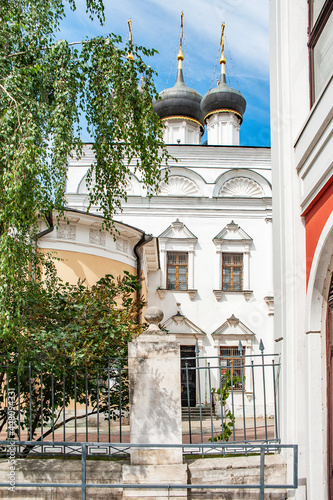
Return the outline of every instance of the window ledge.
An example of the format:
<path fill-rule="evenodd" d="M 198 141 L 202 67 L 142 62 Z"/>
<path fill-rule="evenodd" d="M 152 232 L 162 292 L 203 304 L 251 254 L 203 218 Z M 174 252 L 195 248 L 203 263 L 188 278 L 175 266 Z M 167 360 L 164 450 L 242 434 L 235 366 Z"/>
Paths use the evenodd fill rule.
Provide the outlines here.
<path fill-rule="evenodd" d="M 253 291 L 251 290 L 245 290 L 233 291 L 217 290 L 213 290 L 213 292 L 218 302 L 219 301 L 220 301 L 224 295 L 229 294 L 243 294 L 246 301 L 249 301 L 253 294 Z"/>
<path fill-rule="evenodd" d="M 167 292 L 178 293 L 187 293 L 189 296 L 191 301 L 193 301 L 197 293 L 197 291 L 196 289 L 178 290 L 164 289 L 158 288 L 156 291 L 158 295 L 161 300 L 164 300 L 165 296 Z"/>

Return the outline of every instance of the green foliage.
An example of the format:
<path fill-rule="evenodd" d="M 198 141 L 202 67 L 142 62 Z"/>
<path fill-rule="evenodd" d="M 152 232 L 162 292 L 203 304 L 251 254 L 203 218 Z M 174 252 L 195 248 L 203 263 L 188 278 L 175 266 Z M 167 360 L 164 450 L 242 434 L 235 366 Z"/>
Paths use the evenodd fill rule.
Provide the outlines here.
<path fill-rule="evenodd" d="M 24 292 L 25 301 L 21 311 L 21 319 L 22 329 L 9 346 L 5 339 L 0 339 L 1 352 L 13 361 L 23 366 L 32 362 L 35 368 L 52 370 L 62 365 L 64 359 L 72 366 L 95 368 L 100 358 L 125 357 L 127 352 L 127 342 L 142 332 L 142 326 L 137 324 L 137 315 L 144 303 L 136 301 L 133 296 L 141 286 L 136 277 L 125 272 L 123 277 L 116 280 L 110 275 L 106 275 L 90 288 L 79 282 L 76 286 L 64 283 L 55 275 L 49 277 L 43 283 L 36 281 L 28 281 Z M 28 345 L 29 349 L 24 348 Z"/>
<path fill-rule="evenodd" d="M 161 179 L 160 165 L 168 158 L 162 139 L 162 124 L 153 110 L 153 99 L 157 97 L 153 81 L 153 71 L 142 59 L 153 55 L 155 51 L 136 46 L 130 42 L 130 46 L 122 46 L 122 39 L 113 34 L 84 40 L 82 45 L 72 45 L 65 40 L 57 40 L 56 36 L 67 3 L 75 10 L 75 0 L 0 0 L 0 328 L 2 338 L 12 339 L 21 328 L 22 311 L 27 309 L 25 290 L 27 280 L 36 278 L 40 272 L 42 255 L 35 252 L 39 218 L 56 207 L 60 217 L 64 212 L 65 202 L 66 165 L 70 154 L 81 154 L 80 120 L 85 117 L 92 139 L 96 162 L 89 168 L 88 177 L 90 204 L 101 206 L 105 228 L 112 228 L 114 214 L 121 209 L 121 201 L 126 199 L 126 178 L 129 173 L 129 164 L 132 160 L 150 194 L 155 191 Z M 87 14 L 104 22 L 103 0 L 86 0 Z M 133 53 L 133 61 L 125 58 L 129 50 Z M 143 76 L 143 87 L 139 90 L 139 80 Z"/>
<path fill-rule="evenodd" d="M 53 275 L 49 275 L 43 286 L 37 282 L 27 282 L 25 308 L 22 312 L 24 327 L 11 346 L 1 339 L 1 351 L 7 354 L 0 365 L 0 384 L 15 391 L 15 403 L 16 413 L 20 407 L 21 430 L 28 431 L 28 439 L 34 439 L 49 435 L 52 430 L 63 425 L 62 413 L 64 408 L 75 399 L 77 403 L 88 404 L 90 414 L 114 408 L 118 408 L 120 385 L 122 397 L 122 408 L 126 409 L 128 402 L 128 381 L 126 363 L 127 343 L 143 331 L 143 327 L 137 324 L 137 314 L 144 303 L 137 303 L 133 297 L 140 286 L 138 279 L 125 271 L 123 278 L 116 280 L 110 275 L 105 276 L 89 289 L 81 283 L 75 286 L 63 283 Z M 5 403 L 0 411 L 0 432 L 7 421 L 7 409 Z M 40 426 L 42 415 L 44 424 L 51 426 L 51 430 L 43 431 Z M 112 391 L 107 389 L 112 380 Z"/>
<path fill-rule="evenodd" d="M 223 409 L 225 407 L 228 398 L 230 394 L 231 387 L 240 382 L 241 382 L 241 378 L 237 376 L 233 376 L 231 379 L 231 374 L 230 370 L 226 370 L 221 377 L 221 384 L 219 388 L 213 388 L 211 392 L 218 394 L 218 405 L 222 405 Z M 228 441 L 232 433 L 234 422 L 234 417 L 231 411 L 228 409 L 223 412 L 222 432 L 218 435 L 213 438 L 214 439 L 210 438 L 210 440 L 215 442 L 220 441 Z"/>

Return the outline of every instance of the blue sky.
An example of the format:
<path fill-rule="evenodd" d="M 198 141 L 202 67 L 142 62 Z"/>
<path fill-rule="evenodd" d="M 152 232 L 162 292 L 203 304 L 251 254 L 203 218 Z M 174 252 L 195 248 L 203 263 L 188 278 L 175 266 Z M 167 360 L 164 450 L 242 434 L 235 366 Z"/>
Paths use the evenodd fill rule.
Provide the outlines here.
<path fill-rule="evenodd" d="M 227 62 L 227 80 L 229 85 L 241 91 L 247 102 L 247 108 L 241 128 L 240 143 L 245 146 L 270 146 L 269 109 L 269 44 L 268 21 L 269 0 L 119 0 L 115 2 L 105 0 L 106 23 L 102 28 L 97 21 L 91 22 L 85 12 L 85 1 L 77 0 L 77 8 L 74 13 L 69 12 L 66 19 L 62 24 L 59 38 L 65 38 L 71 41 L 79 41 L 88 36 L 102 35 L 111 32 L 121 35 L 125 42 L 128 38 L 128 29 L 127 20 L 131 17 L 134 42 L 159 51 L 148 63 L 158 72 L 155 82 L 158 92 L 174 85 L 177 66 L 175 58 L 179 48 L 180 14 L 184 10 L 184 39 L 183 50 L 185 58 L 183 65 L 186 85 L 193 88 L 203 95 L 215 84 L 220 71 L 218 62 L 214 75 L 214 68 L 218 54 L 222 21 L 226 24 L 225 34 L 226 38 L 225 51 Z"/>

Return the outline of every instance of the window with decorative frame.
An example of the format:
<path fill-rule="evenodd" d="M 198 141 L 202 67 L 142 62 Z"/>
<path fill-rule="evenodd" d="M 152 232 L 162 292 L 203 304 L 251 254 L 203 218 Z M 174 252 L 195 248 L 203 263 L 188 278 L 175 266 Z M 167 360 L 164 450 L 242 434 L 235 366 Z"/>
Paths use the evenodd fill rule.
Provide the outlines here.
<path fill-rule="evenodd" d="M 222 253 L 222 291 L 241 291 L 243 288 L 243 253 Z"/>
<path fill-rule="evenodd" d="M 160 284 L 156 291 L 162 301 L 167 293 L 179 292 L 188 294 L 190 300 L 194 300 L 197 291 L 194 287 L 194 263 L 195 247 L 197 242 L 197 238 L 186 226 L 186 225 L 177 219 L 164 231 L 159 235 L 158 240 L 160 252 L 160 267 L 161 271 L 160 278 Z"/>
<path fill-rule="evenodd" d="M 240 352 L 239 353 L 238 347 L 233 347 L 229 346 L 225 347 L 220 347 L 220 356 L 221 376 L 222 376 L 229 371 L 230 375 L 234 381 L 233 388 L 236 390 L 241 390 L 243 386 L 243 382 L 245 378 L 245 367 L 244 358 Z M 237 377 L 237 381 L 235 381 L 235 377 Z"/>
<path fill-rule="evenodd" d="M 332 73 L 333 67 L 332 61 L 333 55 L 333 4 L 332 0 L 309 0 L 309 37 L 308 41 L 310 65 L 310 86 L 311 106 L 314 103 L 324 88 L 325 84 Z"/>
<path fill-rule="evenodd" d="M 167 290 L 188 290 L 188 252 L 167 252 Z"/>
<path fill-rule="evenodd" d="M 227 293 L 242 293 L 247 301 L 252 295 L 252 291 L 250 288 L 250 251 L 253 241 L 251 237 L 237 224 L 233 220 L 216 235 L 213 241 L 216 246 L 216 266 L 220 269 L 214 276 L 214 287 L 213 291 L 217 300 L 221 300 L 222 296 Z"/>

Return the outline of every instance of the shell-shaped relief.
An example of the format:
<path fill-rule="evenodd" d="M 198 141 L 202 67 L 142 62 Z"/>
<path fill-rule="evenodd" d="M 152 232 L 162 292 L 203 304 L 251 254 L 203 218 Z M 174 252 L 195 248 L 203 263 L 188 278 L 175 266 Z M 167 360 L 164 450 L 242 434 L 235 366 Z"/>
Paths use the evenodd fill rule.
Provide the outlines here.
<path fill-rule="evenodd" d="M 127 179 L 126 178 L 124 187 L 127 195 L 133 195 L 134 193 L 134 188 L 132 183 Z"/>
<path fill-rule="evenodd" d="M 243 177 L 237 177 L 231 179 L 224 183 L 219 192 L 219 196 L 249 197 L 259 197 L 264 195 L 263 189 L 261 187 L 258 183 L 249 178 Z"/>
<path fill-rule="evenodd" d="M 193 196 L 200 195 L 199 189 L 195 182 L 185 177 L 181 176 L 175 176 L 169 176 L 168 183 L 162 182 L 160 189 L 160 195 L 165 196 Z"/>

